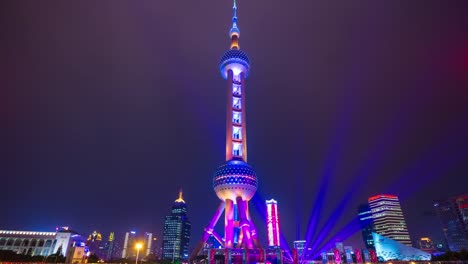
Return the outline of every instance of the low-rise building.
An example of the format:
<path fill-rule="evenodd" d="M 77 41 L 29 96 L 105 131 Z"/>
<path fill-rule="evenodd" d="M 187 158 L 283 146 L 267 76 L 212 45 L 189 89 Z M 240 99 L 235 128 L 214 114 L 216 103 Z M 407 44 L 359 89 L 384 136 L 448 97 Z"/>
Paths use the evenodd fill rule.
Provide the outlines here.
<path fill-rule="evenodd" d="M 81 236 L 76 232 L 69 230 L 62 230 L 54 232 L 30 231 L 4 230 L 0 230 L 0 250 L 10 250 L 20 254 L 35 256 L 39 255 L 46 256 L 57 253 L 61 254 L 65 257 L 68 247 L 76 243 L 83 243 Z"/>

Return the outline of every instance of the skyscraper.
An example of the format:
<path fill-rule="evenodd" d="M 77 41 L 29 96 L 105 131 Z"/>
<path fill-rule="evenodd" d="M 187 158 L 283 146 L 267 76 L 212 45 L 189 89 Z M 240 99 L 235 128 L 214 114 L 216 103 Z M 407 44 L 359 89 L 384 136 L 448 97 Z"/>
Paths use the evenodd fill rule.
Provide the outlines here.
<path fill-rule="evenodd" d="M 136 233 L 135 231 L 125 232 L 125 237 L 122 252 L 122 258 L 126 258 L 130 256 L 130 252 L 134 249 L 132 247 L 134 246 L 136 237 Z"/>
<path fill-rule="evenodd" d="M 191 224 L 187 217 L 187 211 L 185 202 L 183 199 L 183 195 L 182 191 L 180 191 L 178 199 L 176 199 L 173 206 L 172 205 L 171 214 L 165 217 L 164 231 L 163 238 L 162 258 L 168 260 L 186 260 L 188 257 L 188 246 L 190 238 L 190 234 Z"/>
<path fill-rule="evenodd" d="M 232 25 L 229 31 L 230 41 L 230 49 L 224 53 L 220 61 L 220 71 L 223 78 L 227 80 L 226 96 L 227 100 L 226 105 L 226 161 L 216 171 L 213 178 L 213 186 L 216 193 L 221 202 L 213 217 L 205 229 L 201 240 L 193 252 L 194 256 L 199 254 L 208 238 L 213 235 L 228 253 L 233 248 L 251 249 L 260 247 L 257 237 L 257 232 L 249 215 L 248 203 L 257 190 L 257 178 L 254 170 L 247 162 L 247 148 L 246 115 L 245 107 L 246 103 L 245 80 L 249 73 L 250 63 L 248 55 L 240 49 L 239 42 L 240 31 L 237 25 L 237 6 L 234 0 L 233 10 Z M 225 216 L 224 239 L 214 231 L 214 227 L 224 211 Z"/>
<path fill-rule="evenodd" d="M 358 208 L 358 214 L 360 225 L 361 230 L 364 243 L 367 249 L 374 249 L 374 244 L 373 237 L 372 233 L 375 232 L 374 227 L 374 223 L 371 210 L 368 203 L 364 204 L 361 204 Z"/>
<path fill-rule="evenodd" d="M 113 258 L 113 254 L 115 245 L 114 236 L 114 232 L 110 232 L 108 240 L 105 247 L 106 251 L 106 260 L 112 260 Z"/>
<path fill-rule="evenodd" d="M 102 240 L 102 234 L 96 231 L 93 231 L 88 237 L 86 243 L 91 254 L 95 254 L 101 259 L 105 259 L 106 255 L 104 251 L 104 244 Z"/>
<path fill-rule="evenodd" d="M 468 195 L 459 195 L 461 196 L 452 197 L 448 199 L 436 201 L 434 205 L 440 220 L 444 233 L 448 246 L 451 251 L 459 251 L 462 249 L 468 249 Z"/>
<path fill-rule="evenodd" d="M 279 247 L 280 245 L 280 237 L 279 216 L 277 202 L 276 200 L 272 199 L 266 201 L 267 211 L 267 224 L 268 246 L 271 247 Z"/>
<path fill-rule="evenodd" d="M 368 199 L 369 207 L 372 213 L 373 227 L 376 233 L 401 243 L 408 246 L 412 246 L 411 240 L 398 197 L 394 195 L 380 194 L 371 197 Z"/>
<path fill-rule="evenodd" d="M 138 254 L 142 257 L 149 255 L 152 242 L 152 233 L 146 232 L 143 237 L 141 234 L 139 237 L 136 231 L 129 231 L 131 232 L 126 232 L 125 237 L 122 253 L 122 258 L 136 258 L 137 251 L 136 248 L 136 244 L 143 244 L 142 251 Z"/>

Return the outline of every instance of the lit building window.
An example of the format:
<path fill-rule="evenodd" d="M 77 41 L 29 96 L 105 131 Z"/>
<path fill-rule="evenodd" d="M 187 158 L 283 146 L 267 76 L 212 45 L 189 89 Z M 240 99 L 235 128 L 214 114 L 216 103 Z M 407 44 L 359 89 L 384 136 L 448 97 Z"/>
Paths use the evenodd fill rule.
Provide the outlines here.
<path fill-rule="evenodd" d="M 232 122 L 237 124 L 241 124 L 241 112 L 238 112 L 234 111 L 233 114 L 233 118 Z"/>
<path fill-rule="evenodd" d="M 233 139 L 240 139 L 238 140 L 242 139 L 242 129 L 239 127 L 233 127 Z"/>
<path fill-rule="evenodd" d="M 237 109 L 241 109 L 241 99 L 239 98 L 233 98 L 233 107 Z"/>
<path fill-rule="evenodd" d="M 233 94 L 239 96 L 241 95 L 241 86 L 239 85 L 235 85 L 234 83 L 233 88 Z"/>
<path fill-rule="evenodd" d="M 233 155 L 236 156 L 242 156 L 242 144 L 240 143 L 233 143 Z"/>

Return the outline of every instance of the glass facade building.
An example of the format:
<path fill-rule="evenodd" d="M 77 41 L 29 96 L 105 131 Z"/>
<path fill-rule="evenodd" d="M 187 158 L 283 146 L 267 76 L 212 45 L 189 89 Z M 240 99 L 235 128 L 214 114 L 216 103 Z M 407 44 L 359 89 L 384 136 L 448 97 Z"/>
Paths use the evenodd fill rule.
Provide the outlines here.
<path fill-rule="evenodd" d="M 369 204 L 361 204 L 358 208 L 358 214 L 360 225 L 362 235 L 364 243 L 367 249 L 374 249 L 374 243 L 372 233 L 375 232 L 371 209 L 370 210 Z"/>
<path fill-rule="evenodd" d="M 410 237 L 401 207 L 398 197 L 394 195 L 380 194 L 371 197 L 367 200 L 372 214 L 373 228 L 376 233 L 411 247 L 412 243 Z"/>
<path fill-rule="evenodd" d="M 122 258 L 132 259 L 136 259 L 137 253 L 141 257 L 145 257 L 149 255 L 151 251 L 153 237 L 152 233 L 148 232 L 144 233 L 144 236 L 139 234 L 135 231 L 129 231 L 131 232 L 126 232 L 122 252 Z M 136 248 L 137 243 L 142 245 L 142 249 L 138 252 Z M 115 244 L 112 245 L 115 247 Z"/>
<path fill-rule="evenodd" d="M 459 251 L 463 249 L 468 249 L 468 195 L 462 195 L 443 200 L 435 201 L 434 205 L 440 220 L 448 246 L 451 251 Z"/>
<path fill-rule="evenodd" d="M 188 248 L 190 237 L 191 224 L 187 216 L 187 211 L 185 202 L 182 196 L 182 192 L 179 192 L 179 198 L 175 202 L 171 210 L 171 214 L 165 217 L 163 240 L 162 253 L 162 258 L 168 260 L 187 260 L 188 256 Z"/>
<path fill-rule="evenodd" d="M 415 248 L 406 245 L 402 243 L 376 233 L 373 233 L 375 250 L 378 257 L 379 261 L 388 261 L 392 260 L 409 261 L 426 261 L 431 260 L 431 254 Z"/>

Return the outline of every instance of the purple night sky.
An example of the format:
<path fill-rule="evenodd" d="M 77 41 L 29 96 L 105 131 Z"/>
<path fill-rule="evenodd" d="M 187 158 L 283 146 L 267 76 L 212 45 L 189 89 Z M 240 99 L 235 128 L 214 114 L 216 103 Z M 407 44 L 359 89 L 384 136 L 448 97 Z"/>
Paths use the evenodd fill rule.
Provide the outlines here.
<path fill-rule="evenodd" d="M 195 244 L 219 203 L 212 187 L 212 174 L 225 158 L 225 82 L 218 70 L 219 58 L 228 48 L 232 1 L 110 1 L 3 1 L 0 5 L 1 36 L 0 51 L 1 118 L 0 229 L 51 230 L 56 226 L 67 225 L 84 234 L 98 229 L 105 234 L 115 230 L 118 240 L 126 230 L 153 231 L 161 242 L 164 218 L 182 187 L 192 225 L 191 247 Z M 372 195 L 387 192 L 399 195 L 412 239 L 427 236 L 440 239 L 441 229 L 432 209 L 432 200 L 468 193 L 468 1 L 321 1 L 239 0 L 240 47 L 251 57 L 251 72 L 246 81 L 249 163 L 257 170 L 261 197 L 277 199 L 283 233 L 288 241 L 304 237 L 309 217 L 316 207 L 317 231 L 329 230 L 328 237 L 341 230 L 356 216 L 357 206 Z M 266 245 L 265 225 L 251 203 L 257 227 Z M 362 245 L 360 234 L 354 234 L 348 243 Z"/>

